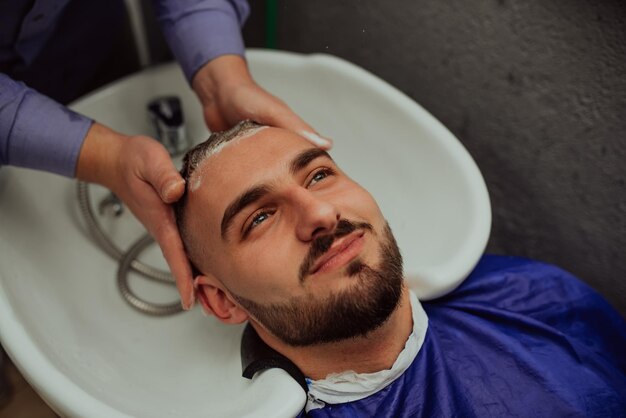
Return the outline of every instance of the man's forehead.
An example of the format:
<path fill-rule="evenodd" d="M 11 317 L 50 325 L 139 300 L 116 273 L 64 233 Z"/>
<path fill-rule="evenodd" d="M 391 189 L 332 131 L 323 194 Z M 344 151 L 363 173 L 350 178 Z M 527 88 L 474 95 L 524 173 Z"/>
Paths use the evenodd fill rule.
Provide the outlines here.
<path fill-rule="evenodd" d="M 306 149 L 312 148 L 310 142 L 299 135 L 281 128 L 265 127 L 261 129 L 256 129 L 219 146 L 219 149 L 209 155 L 198 167 L 190 179 L 190 192 L 198 191 L 208 179 L 212 190 L 218 184 L 223 186 L 227 183 L 241 183 L 248 179 L 253 182 L 264 174 L 281 167 L 288 163 L 294 155 Z"/>

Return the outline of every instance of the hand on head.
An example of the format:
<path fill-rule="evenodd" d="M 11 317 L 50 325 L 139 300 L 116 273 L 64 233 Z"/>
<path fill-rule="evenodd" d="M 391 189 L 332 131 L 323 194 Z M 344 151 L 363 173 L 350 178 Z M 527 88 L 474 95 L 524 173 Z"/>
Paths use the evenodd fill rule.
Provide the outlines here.
<path fill-rule="evenodd" d="M 315 130 L 296 114 L 280 99 L 270 94 L 255 83 L 250 74 L 244 59 L 236 55 L 225 55 L 214 59 L 201 68 L 193 79 L 192 85 L 203 106 L 204 116 L 208 127 L 214 132 L 222 131 L 231 127 L 242 120 L 251 119 L 263 125 L 278 127 L 286 129 L 303 136 L 316 146 L 325 149 L 331 148 L 332 141 L 318 135 Z"/>
<path fill-rule="evenodd" d="M 191 269 L 175 221 L 171 204 L 180 198 L 184 191 L 184 181 L 174 166 L 168 152 L 160 143 L 146 136 L 124 136 L 98 123 L 94 123 L 88 133 L 80 153 L 76 175 L 79 179 L 104 185 L 115 193 L 141 222 L 158 243 L 174 277 L 180 294 L 183 307 L 189 310 L 193 305 L 195 300 Z"/>

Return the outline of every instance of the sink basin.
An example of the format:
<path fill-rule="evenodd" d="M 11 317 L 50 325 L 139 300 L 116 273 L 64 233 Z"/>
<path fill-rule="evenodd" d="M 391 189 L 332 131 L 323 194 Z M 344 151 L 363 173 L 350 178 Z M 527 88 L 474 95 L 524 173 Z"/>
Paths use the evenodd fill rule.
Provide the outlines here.
<path fill-rule="evenodd" d="M 203 316 L 199 309 L 167 318 L 148 317 L 133 310 L 121 298 L 116 286 L 117 263 L 104 254 L 87 234 L 75 198 L 75 181 L 20 168 L 0 168 L 0 338 L 7 352 L 29 382 L 60 415 L 70 417 L 192 417 L 293 416 L 301 410 L 306 398 L 299 385 L 281 370 L 267 370 L 250 381 L 241 377 L 239 348 L 242 326 L 224 326 L 213 318 Z M 484 250 L 490 230 L 491 215 L 488 195 L 482 176 L 468 153 L 451 133 L 421 107 L 378 78 L 353 65 L 332 56 L 250 50 L 247 57 L 256 81 L 284 100 L 321 133 L 336 140 L 332 155 L 351 176 L 374 194 L 387 217 L 401 247 L 410 284 L 422 299 L 437 297 L 453 289 L 467 276 Z M 71 107 L 125 133 L 154 135 L 144 107 L 155 96 L 177 94 L 182 100 L 190 139 L 195 143 L 208 137 L 198 102 L 175 64 L 165 64 L 128 77 L 76 101 Z M 117 219 L 101 218 L 102 227 L 125 249 L 143 233 L 139 223 L 127 212 Z M 133 277 L 132 284 L 137 292 L 156 302 L 176 301 L 175 287 L 150 284 Z M 165 266 L 156 245 L 141 257 L 155 266 Z M 95 205 L 107 191 L 94 185 L 91 192 Z"/>

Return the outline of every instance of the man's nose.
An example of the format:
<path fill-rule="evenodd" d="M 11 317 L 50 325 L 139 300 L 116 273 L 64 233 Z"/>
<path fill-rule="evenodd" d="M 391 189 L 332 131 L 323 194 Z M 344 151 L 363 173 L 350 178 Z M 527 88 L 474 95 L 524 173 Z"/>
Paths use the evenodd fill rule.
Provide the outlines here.
<path fill-rule="evenodd" d="M 340 213 L 336 206 L 327 200 L 323 199 L 308 191 L 303 190 L 298 193 L 297 200 L 298 221 L 296 231 L 298 239 L 307 242 L 312 240 L 318 236 L 332 233 L 335 229 L 340 218 Z"/>

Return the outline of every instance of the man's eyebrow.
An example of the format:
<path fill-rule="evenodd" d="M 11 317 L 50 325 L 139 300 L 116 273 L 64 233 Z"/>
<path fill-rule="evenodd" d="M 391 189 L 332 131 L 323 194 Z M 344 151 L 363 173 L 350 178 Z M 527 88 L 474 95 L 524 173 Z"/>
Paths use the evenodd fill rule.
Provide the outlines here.
<path fill-rule="evenodd" d="M 226 209 L 223 216 L 221 224 L 221 235 L 224 240 L 226 232 L 233 220 L 233 219 L 241 210 L 257 201 L 266 195 L 271 191 L 271 188 L 266 185 L 257 185 L 247 190 L 237 197 Z"/>
<path fill-rule="evenodd" d="M 290 165 L 290 173 L 295 174 L 308 165 L 312 161 L 320 157 L 326 157 L 332 161 L 331 157 L 325 150 L 318 148 L 312 148 L 304 151 L 297 155 L 292 161 Z"/>
<path fill-rule="evenodd" d="M 267 185 L 256 185 L 247 190 L 234 199 L 232 203 L 228 205 L 224 213 L 221 224 L 221 233 L 222 239 L 225 239 L 225 235 L 235 216 L 245 208 L 267 195 L 272 189 Z M 290 173 L 295 174 L 307 166 L 312 161 L 321 157 L 326 157 L 332 161 L 332 159 L 326 151 L 319 148 L 312 148 L 304 151 L 297 155 L 290 163 Z"/>

